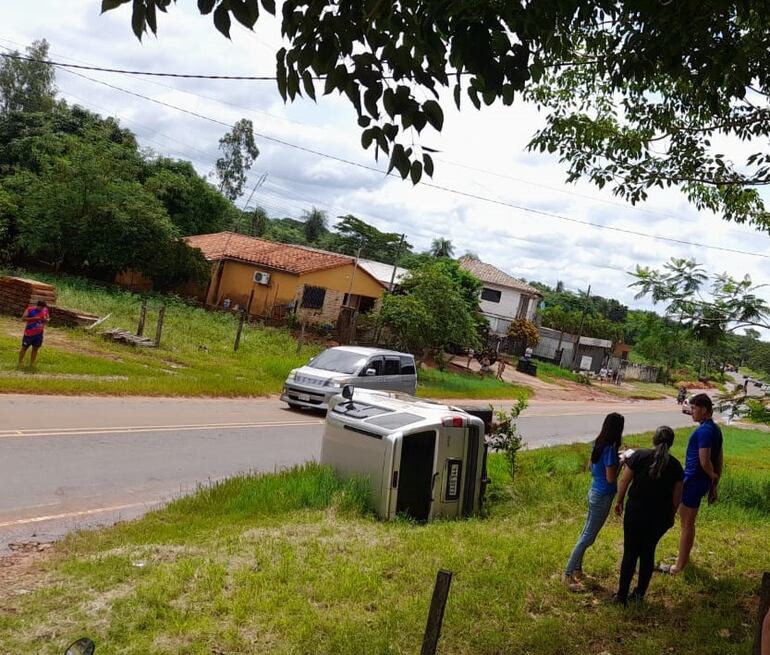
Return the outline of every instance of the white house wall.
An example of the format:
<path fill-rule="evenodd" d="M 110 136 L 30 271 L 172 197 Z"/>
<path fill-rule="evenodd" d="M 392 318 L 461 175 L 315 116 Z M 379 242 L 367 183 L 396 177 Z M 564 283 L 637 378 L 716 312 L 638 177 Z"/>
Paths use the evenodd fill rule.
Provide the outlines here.
<path fill-rule="evenodd" d="M 501 300 L 497 303 L 480 298 L 479 303 L 480 311 L 487 319 L 493 332 L 500 334 L 506 334 L 511 321 L 515 319 L 517 315 L 522 294 L 514 289 L 492 284 L 484 283 L 483 288 L 496 290 L 501 292 Z M 527 308 L 527 319 L 533 320 L 538 301 L 535 297 L 529 301 Z"/>

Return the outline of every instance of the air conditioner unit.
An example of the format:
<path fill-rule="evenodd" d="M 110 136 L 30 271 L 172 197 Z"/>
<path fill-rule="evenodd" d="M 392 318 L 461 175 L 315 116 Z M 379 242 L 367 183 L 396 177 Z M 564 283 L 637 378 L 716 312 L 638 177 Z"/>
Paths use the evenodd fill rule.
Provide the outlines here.
<path fill-rule="evenodd" d="M 271 275 L 268 273 L 258 271 L 254 273 L 253 278 L 254 283 L 262 285 L 269 285 Z"/>

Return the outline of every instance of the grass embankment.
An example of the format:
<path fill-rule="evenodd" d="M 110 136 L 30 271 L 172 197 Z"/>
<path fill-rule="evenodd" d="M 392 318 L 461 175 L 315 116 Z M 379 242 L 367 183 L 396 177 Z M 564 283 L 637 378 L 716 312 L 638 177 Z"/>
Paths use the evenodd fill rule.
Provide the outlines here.
<path fill-rule="evenodd" d="M 421 369 L 418 376 L 418 382 L 417 397 L 451 399 L 455 398 L 466 399 L 526 399 L 531 395 L 532 391 L 529 387 L 503 382 L 493 377 L 458 373 L 433 369 Z"/>
<path fill-rule="evenodd" d="M 297 343 L 288 330 L 245 325 L 238 353 L 232 351 L 238 322 L 234 315 L 207 311 L 191 306 L 172 296 L 150 296 L 144 335 L 154 339 L 158 306 L 166 304 L 166 312 L 160 349 L 138 349 L 102 339 L 102 330 L 117 327 L 135 331 L 138 322 L 142 296 L 118 288 L 97 286 L 82 278 L 29 274 L 34 278 L 57 286 L 59 305 L 110 317 L 94 331 L 49 327 L 35 370 L 16 370 L 16 360 L 23 324 L 12 317 L 0 317 L 0 392 L 170 396 L 247 396 L 279 393 L 289 370 L 304 364 L 324 346 L 307 343 L 297 355 Z M 526 398 L 527 388 L 455 373 L 427 370 L 420 373 L 419 396 L 436 398 Z"/>
<path fill-rule="evenodd" d="M 552 363 L 539 360 L 536 360 L 535 363 L 537 367 L 537 377 L 546 382 L 554 384 L 558 384 L 560 380 L 566 380 L 590 386 L 590 382 L 586 376 L 579 374 L 567 369 L 562 368 Z"/>
<path fill-rule="evenodd" d="M 238 319 L 230 314 L 209 312 L 190 306 L 172 296 L 150 296 L 145 335 L 154 339 L 158 306 L 167 305 L 160 349 L 135 348 L 105 340 L 99 335 L 102 330 L 114 327 L 136 330 L 142 297 L 121 289 L 98 287 L 80 278 L 34 274 L 29 276 L 57 286 L 59 305 L 110 317 L 93 332 L 81 329 L 47 328 L 44 346 L 40 352 L 35 370 L 16 371 L 16 359 L 22 331 L 22 323 L 11 317 L 0 317 L 0 352 L 5 353 L 0 360 L 0 392 L 186 396 L 241 396 L 279 393 L 289 370 L 304 363 L 319 350 L 319 346 L 307 346 L 297 355 L 296 342 L 287 330 L 248 325 L 244 329 L 239 352 L 232 352 Z"/>
<path fill-rule="evenodd" d="M 767 568 L 767 525 L 770 518 L 770 440 L 765 433 L 725 428 L 726 469 L 720 504 L 703 509 L 691 567 L 679 578 L 655 576 L 645 605 L 622 609 L 611 604 L 622 547 L 621 522 L 611 519 L 586 557 L 585 570 L 593 576 L 593 592 L 575 596 L 562 587 L 559 576 L 584 520 L 588 448 L 584 445 L 522 452 L 520 470 L 512 488 L 501 456 L 490 458 L 491 502 L 488 517 L 420 526 L 404 521 L 380 523 L 365 512 L 362 485 L 341 483 L 327 470 L 314 465 L 278 475 L 237 478 L 200 491 L 142 519 L 99 532 L 75 535 L 56 548 L 38 588 L 26 579 L 22 593 L 13 585 L 0 594 L 0 641 L 3 653 L 59 654 L 67 641 L 88 633 L 96 639 L 99 653 L 333 653 L 337 655 L 412 653 L 418 651 L 436 572 L 440 567 L 455 571 L 439 648 L 446 653 L 552 655 L 570 653 L 739 655 L 749 651 L 756 613 L 756 593 L 761 571 Z M 676 552 L 678 526 L 663 539 L 658 552 L 661 558 Z M 687 430 L 677 431 L 676 454 L 682 456 Z M 648 444 L 648 436 L 628 439 L 631 444 Z"/>
<path fill-rule="evenodd" d="M 622 386 L 617 386 L 609 382 L 596 385 L 598 388 L 607 393 L 624 398 L 647 400 L 654 400 L 669 397 L 676 397 L 678 392 L 678 388 L 668 385 L 637 381 L 624 381 Z"/>

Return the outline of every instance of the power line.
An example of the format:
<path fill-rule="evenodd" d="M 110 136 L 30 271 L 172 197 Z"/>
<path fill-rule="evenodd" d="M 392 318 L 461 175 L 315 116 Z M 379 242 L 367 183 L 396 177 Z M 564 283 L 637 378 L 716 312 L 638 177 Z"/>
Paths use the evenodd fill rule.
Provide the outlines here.
<path fill-rule="evenodd" d="M 421 186 L 439 190 L 459 196 L 501 206 L 515 209 L 536 215 L 613 232 L 671 243 L 696 247 L 731 253 L 770 259 L 768 254 L 690 241 L 592 222 L 562 215 L 480 195 L 431 182 L 421 182 Z M 127 94 L 228 128 L 233 126 L 228 123 L 145 95 L 69 70 L 64 70 L 70 74 Z M 394 178 L 396 176 L 381 169 L 365 164 L 303 146 L 275 137 L 254 131 L 254 135 L 271 142 L 328 159 Z"/>
<path fill-rule="evenodd" d="M 595 202 L 598 202 L 628 210 L 636 211 L 650 215 L 677 220 L 684 220 L 694 223 L 698 220 L 671 216 L 661 212 L 647 209 L 626 203 L 619 202 L 537 182 L 482 168 L 472 166 L 440 157 L 434 157 L 435 161 L 504 179 L 508 179 L 531 186 L 545 189 Z M 246 107 L 217 98 L 149 80 L 147 81 L 158 86 L 215 102 L 249 112 L 268 116 L 275 119 L 302 126 L 305 124 L 270 112 Z M 70 57 L 60 55 L 62 58 L 81 62 L 83 69 L 128 74 L 141 74 L 137 72 L 125 71 L 121 69 L 110 69 L 101 67 Z M 747 231 L 728 227 L 726 231 L 743 236 L 755 236 L 757 231 Z M 18 46 L 25 47 L 25 45 L 9 39 L 0 39 Z M 162 74 L 171 77 L 185 77 L 172 74 Z M 63 66 L 66 64 L 51 62 L 52 65 Z M 253 32 L 243 29 L 248 34 L 256 37 Z M 267 47 L 263 42 L 259 43 Z"/>

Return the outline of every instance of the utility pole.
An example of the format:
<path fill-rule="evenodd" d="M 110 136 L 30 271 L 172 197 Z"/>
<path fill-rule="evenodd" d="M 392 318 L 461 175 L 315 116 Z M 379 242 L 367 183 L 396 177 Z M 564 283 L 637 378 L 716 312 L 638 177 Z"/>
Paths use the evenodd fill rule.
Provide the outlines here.
<path fill-rule="evenodd" d="M 590 283 L 586 293 L 584 309 L 582 314 L 576 341 L 574 348 L 572 366 L 572 370 L 576 370 L 577 366 L 577 360 L 579 352 L 580 341 L 588 308 L 588 301 L 590 297 L 591 289 Z"/>
<path fill-rule="evenodd" d="M 361 245 L 357 250 L 353 270 L 351 274 L 347 296 L 347 306 L 351 306 L 350 304 L 354 278 L 359 262 L 360 255 L 363 245 Z"/>
<path fill-rule="evenodd" d="M 405 234 L 402 233 L 396 252 L 393 265 L 393 269 L 389 285 L 388 291 L 392 291 L 394 287 L 395 279 L 397 271 L 398 263 L 402 247 L 405 241 Z"/>

